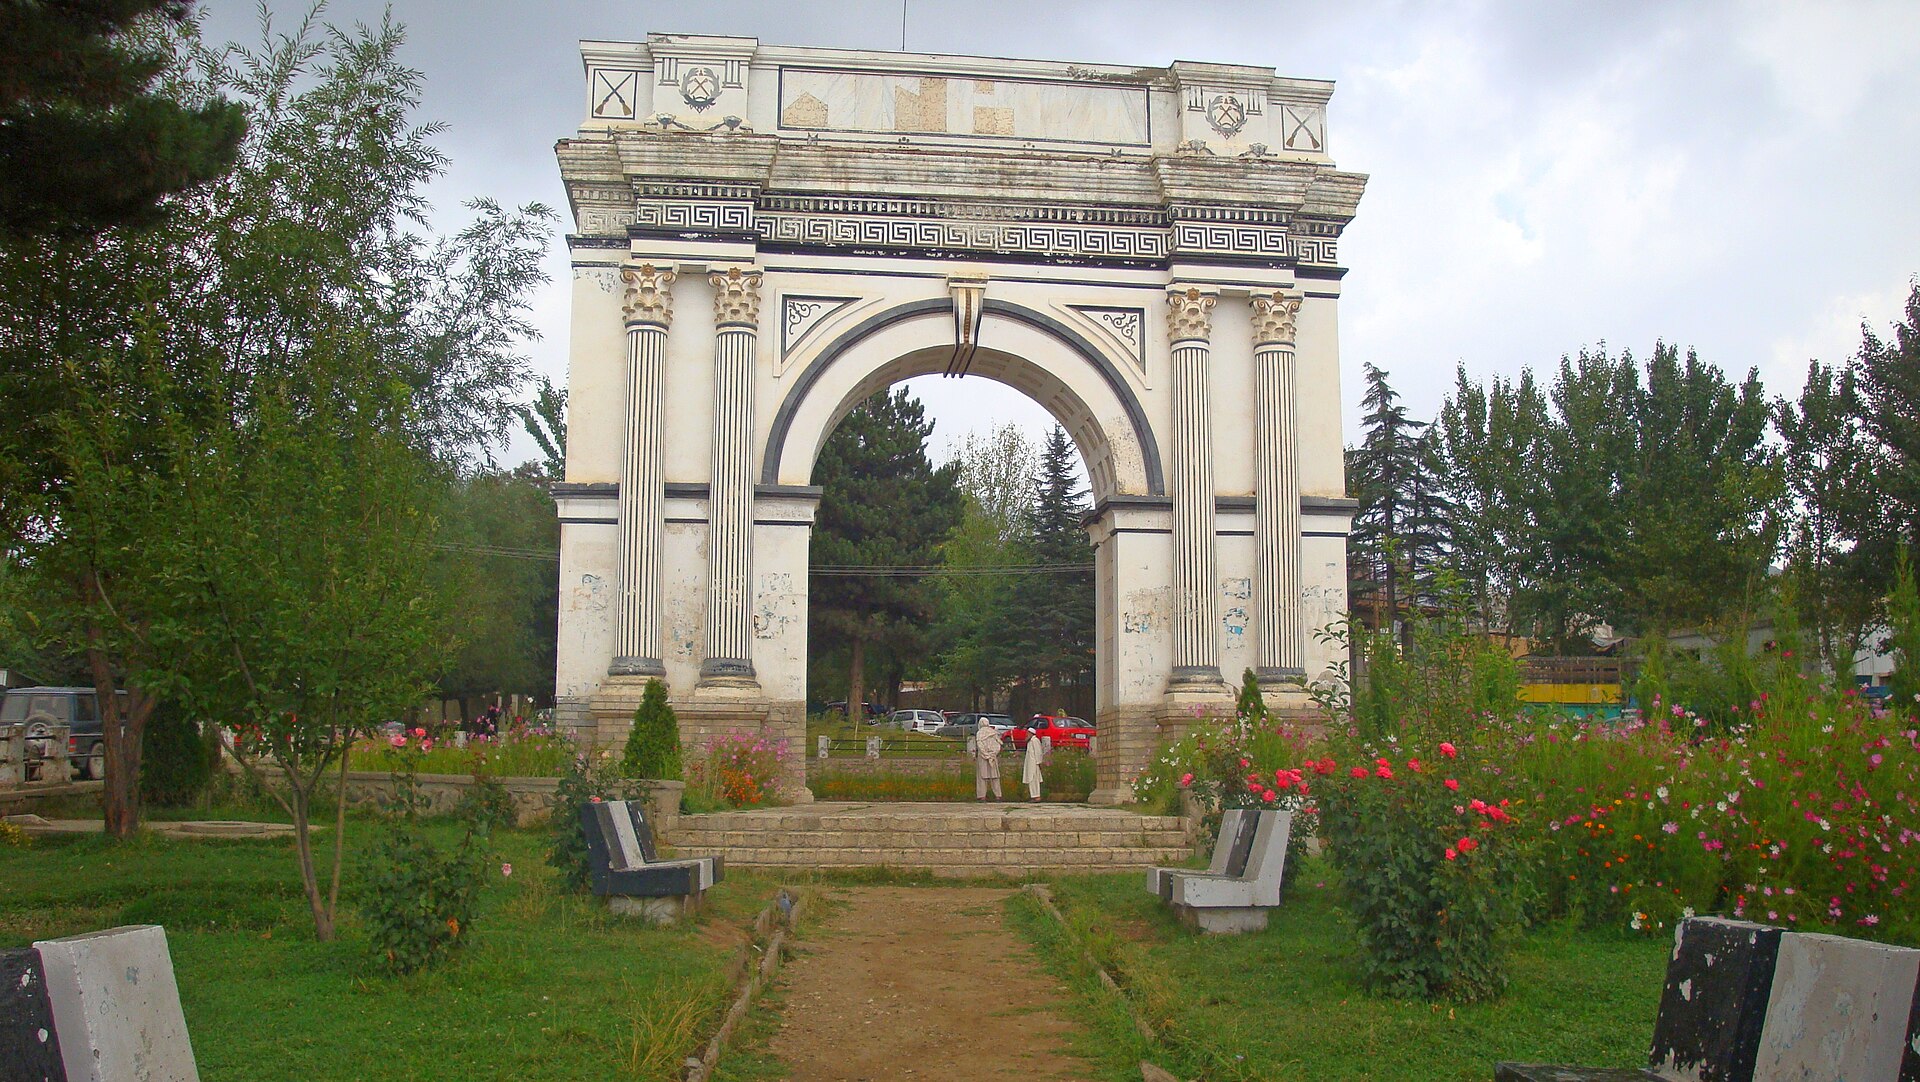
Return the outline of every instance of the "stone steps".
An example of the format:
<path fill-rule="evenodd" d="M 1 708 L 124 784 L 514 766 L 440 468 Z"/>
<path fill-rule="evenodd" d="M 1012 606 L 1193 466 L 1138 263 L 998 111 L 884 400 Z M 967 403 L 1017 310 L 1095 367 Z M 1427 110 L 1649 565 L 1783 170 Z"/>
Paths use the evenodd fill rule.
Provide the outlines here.
<path fill-rule="evenodd" d="M 719 854 L 733 866 L 759 868 L 892 868 L 958 876 L 1017 875 L 1049 871 L 1082 872 L 1136 869 L 1155 864 L 1178 864 L 1191 855 L 1191 843 L 1179 818 L 1150 816 L 1077 806 L 926 804 L 840 805 L 820 804 L 802 807 L 683 816 L 669 839 L 678 853 L 689 855 Z"/>

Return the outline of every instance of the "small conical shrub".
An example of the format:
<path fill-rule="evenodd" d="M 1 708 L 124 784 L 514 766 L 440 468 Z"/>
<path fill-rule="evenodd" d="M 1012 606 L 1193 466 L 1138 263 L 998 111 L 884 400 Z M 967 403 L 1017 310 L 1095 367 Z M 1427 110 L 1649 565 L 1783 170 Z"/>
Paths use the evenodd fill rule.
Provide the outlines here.
<path fill-rule="evenodd" d="M 660 780 L 682 780 L 682 755 L 677 718 L 667 699 L 666 689 L 659 679 L 651 679 L 646 686 L 641 704 L 636 711 L 622 759 L 622 775 L 628 778 Z"/>
<path fill-rule="evenodd" d="M 1238 695 L 1237 712 L 1242 719 L 1251 722 L 1259 722 L 1267 719 L 1267 711 L 1263 694 L 1258 682 L 1257 676 L 1253 669 L 1247 668 L 1244 673 L 1242 686 Z"/>

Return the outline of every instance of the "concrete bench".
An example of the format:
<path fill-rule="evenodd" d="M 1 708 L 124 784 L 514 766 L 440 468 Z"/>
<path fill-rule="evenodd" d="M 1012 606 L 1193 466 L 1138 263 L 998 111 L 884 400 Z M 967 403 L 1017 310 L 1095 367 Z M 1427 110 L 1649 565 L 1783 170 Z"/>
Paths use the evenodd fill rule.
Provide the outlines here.
<path fill-rule="evenodd" d="M 164 932 L 158 925 L 124 927 L 38 943 L 27 949 L 0 951 L 0 1078 L 12 1082 L 197 1082 L 198 1076 Z"/>
<path fill-rule="evenodd" d="M 1280 905 L 1282 880 L 1291 826 L 1292 812 L 1262 809 L 1226 809 L 1207 871 L 1202 872 L 1162 867 L 1150 868 L 1147 880 L 1147 889 L 1169 904 L 1184 923 L 1210 934 L 1228 934 L 1265 929 L 1269 910 Z"/>
<path fill-rule="evenodd" d="M 590 803 L 581 810 L 582 828 L 589 852 L 590 885 L 594 894 L 608 897 L 611 911 L 665 923 L 696 913 L 706 891 L 723 878 L 722 858 L 715 856 L 678 860 L 661 860 L 656 853 L 652 833 L 645 819 L 641 802 L 617 800 Z"/>
<path fill-rule="evenodd" d="M 1682 922 L 1676 932 L 1646 1068 L 1609 1069 L 1503 1063 L 1496 1065 L 1495 1082 L 1908 1082 L 1920 1076 L 1920 950 L 1713 918 L 1692 918 Z"/>

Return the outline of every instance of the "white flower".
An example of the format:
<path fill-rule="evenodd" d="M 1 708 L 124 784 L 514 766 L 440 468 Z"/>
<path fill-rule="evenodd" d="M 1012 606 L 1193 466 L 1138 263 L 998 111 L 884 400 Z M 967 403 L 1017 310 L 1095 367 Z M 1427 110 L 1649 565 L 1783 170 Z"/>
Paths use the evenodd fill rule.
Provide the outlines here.
<path fill-rule="evenodd" d="M 1669 795 L 1669 788 L 1663 785 L 1656 788 L 1656 796 L 1663 801 L 1668 799 Z"/>
<path fill-rule="evenodd" d="M 1689 907 L 1684 907 L 1682 912 L 1683 918 L 1692 919 L 1696 914 L 1694 907 L 1688 906 Z"/>
<path fill-rule="evenodd" d="M 1728 807 L 1728 803 L 1725 801 L 1720 801 L 1716 803 L 1716 810 L 1723 813 L 1727 811 Z"/>

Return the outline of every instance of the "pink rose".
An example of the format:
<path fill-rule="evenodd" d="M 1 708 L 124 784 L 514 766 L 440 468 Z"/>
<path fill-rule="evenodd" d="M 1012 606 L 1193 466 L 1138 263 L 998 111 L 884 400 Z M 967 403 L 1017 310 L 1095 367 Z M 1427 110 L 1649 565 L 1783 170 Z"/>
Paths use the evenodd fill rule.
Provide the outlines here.
<path fill-rule="evenodd" d="M 1191 786 L 1194 776 L 1191 772 L 1183 774 L 1179 783 L 1182 788 Z"/>
<path fill-rule="evenodd" d="M 512 874 L 512 863 L 503 863 L 501 866 L 501 874 L 505 877 L 510 877 Z"/>

